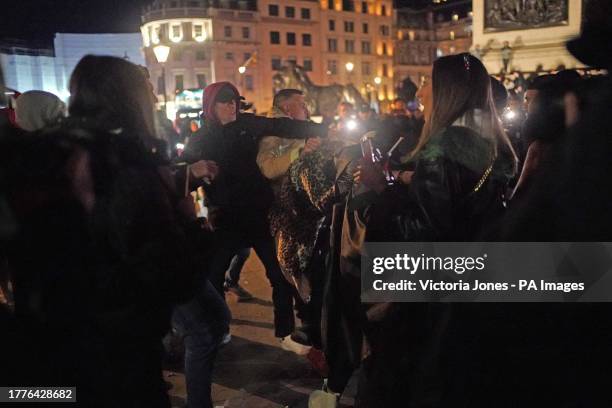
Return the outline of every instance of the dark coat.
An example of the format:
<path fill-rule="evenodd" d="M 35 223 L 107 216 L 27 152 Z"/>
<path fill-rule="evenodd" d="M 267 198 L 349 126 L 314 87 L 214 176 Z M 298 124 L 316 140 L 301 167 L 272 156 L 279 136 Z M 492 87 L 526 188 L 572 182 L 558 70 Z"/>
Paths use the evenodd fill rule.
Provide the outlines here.
<path fill-rule="evenodd" d="M 269 118 L 246 114 L 240 114 L 237 120 L 223 127 L 208 123 L 190 140 L 182 157 L 188 162 L 194 162 L 198 160 L 211 160 L 217 162 L 220 173 L 211 185 L 204 185 L 210 212 L 210 221 L 216 229 L 257 231 L 261 234 L 264 230 L 269 235 L 267 224 L 267 213 L 273 201 L 273 193 L 269 183 L 261 173 L 256 163 L 259 141 L 265 136 L 304 139 L 310 137 L 324 137 L 327 131 L 323 126 L 310 122 L 293 120 L 286 118 Z"/>
<path fill-rule="evenodd" d="M 8 259 L 14 273 L 15 305 L 18 326 L 14 334 L 15 370 L 8 369 L 15 384 L 77 385 L 81 405 L 95 407 L 101 406 L 160 407 L 169 406 L 161 375 L 161 338 L 169 328 L 170 313 L 174 304 L 183 299 L 184 291 L 194 283 L 186 277 L 192 269 L 185 253 L 185 238 L 175 218 L 171 194 L 161 178 L 159 164 L 136 140 L 125 134 L 117 135 L 83 129 L 64 129 L 48 134 L 35 134 L 12 145 L 2 163 L 5 177 L 1 182 L 19 227 L 9 244 Z M 83 180 L 75 177 L 91 175 L 95 204 L 88 211 L 82 200 Z M 89 166 L 76 172 L 72 166 L 81 152 L 89 156 Z"/>
<path fill-rule="evenodd" d="M 491 141 L 478 135 L 475 131 L 463 126 L 452 126 L 432 138 L 416 158 L 415 171 L 410 185 L 387 189 L 379 198 L 371 210 L 371 215 L 368 224 L 368 241 L 470 241 L 479 236 L 484 225 L 490 220 L 498 216 L 504 207 L 505 193 L 509 180 L 513 173 L 513 167 L 510 157 L 503 151 L 496 152 Z"/>

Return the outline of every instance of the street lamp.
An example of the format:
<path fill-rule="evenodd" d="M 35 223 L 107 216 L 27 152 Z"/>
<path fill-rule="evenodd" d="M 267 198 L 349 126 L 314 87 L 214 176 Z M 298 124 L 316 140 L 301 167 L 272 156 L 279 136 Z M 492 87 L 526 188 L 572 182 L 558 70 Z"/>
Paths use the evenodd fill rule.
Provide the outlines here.
<path fill-rule="evenodd" d="M 164 103 L 164 109 L 167 117 L 168 113 L 167 107 L 166 84 L 165 63 L 167 62 L 170 50 L 170 47 L 163 45 L 156 45 L 153 49 L 157 62 L 162 65 L 162 87 Z"/>
<path fill-rule="evenodd" d="M 382 81 L 381 77 L 378 77 L 378 76 L 374 78 L 374 81 L 376 85 L 380 85 L 382 82 Z"/>
<path fill-rule="evenodd" d="M 345 66 L 346 70 L 350 73 L 349 74 L 354 70 L 354 64 L 351 62 L 347 62 Z"/>
<path fill-rule="evenodd" d="M 240 66 L 238 69 L 238 71 L 241 75 L 245 73 L 246 71 L 246 67 L 244 66 Z"/>

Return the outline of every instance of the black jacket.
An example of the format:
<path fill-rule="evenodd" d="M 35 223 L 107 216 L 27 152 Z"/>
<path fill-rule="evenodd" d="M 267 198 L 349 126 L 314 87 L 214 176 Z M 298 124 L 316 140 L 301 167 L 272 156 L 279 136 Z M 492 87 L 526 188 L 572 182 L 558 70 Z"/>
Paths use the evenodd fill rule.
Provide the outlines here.
<path fill-rule="evenodd" d="M 510 157 L 501 149 L 496 153 L 492 142 L 466 127 L 452 126 L 439 134 L 434 136 L 417 156 L 415 171 L 411 184 L 407 186 L 396 186 L 384 192 L 373 207 L 368 225 L 368 241 L 469 241 L 478 238 L 488 221 L 499 216 L 504 204 L 504 194 L 513 171 L 513 167 Z"/>
<path fill-rule="evenodd" d="M 312 137 L 324 137 L 327 131 L 324 126 L 310 122 L 293 120 L 286 118 L 269 118 L 248 114 L 240 114 L 237 120 L 223 127 L 208 123 L 191 138 L 182 157 L 190 163 L 200 160 L 213 160 L 219 165 L 219 174 L 212 184 L 204 186 L 210 211 L 210 221 L 216 228 L 245 230 L 256 227 L 254 223 L 263 222 L 262 227 L 266 224 L 265 219 L 273 199 L 273 192 L 267 181 L 258 168 L 256 161 L 260 139 L 267 136 L 302 139 Z"/>

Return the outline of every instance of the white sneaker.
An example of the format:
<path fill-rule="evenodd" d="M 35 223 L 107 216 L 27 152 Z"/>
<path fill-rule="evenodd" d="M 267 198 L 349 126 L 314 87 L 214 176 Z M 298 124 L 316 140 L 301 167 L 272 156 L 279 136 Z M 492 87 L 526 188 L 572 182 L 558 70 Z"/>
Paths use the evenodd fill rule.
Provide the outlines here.
<path fill-rule="evenodd" d="M 303 356 L 308 354 L 312 346 L 307 346 L 299 343 L 292 339 L 290 335 L 280 338 L 280 345 L 283 350 L 289 351 L 299 355 Z"/>

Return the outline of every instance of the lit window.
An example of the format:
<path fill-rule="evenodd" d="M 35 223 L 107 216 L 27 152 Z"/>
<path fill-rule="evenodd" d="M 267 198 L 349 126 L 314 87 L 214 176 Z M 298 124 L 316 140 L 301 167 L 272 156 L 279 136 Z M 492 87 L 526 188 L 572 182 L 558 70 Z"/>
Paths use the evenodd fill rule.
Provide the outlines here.
<path fill-rule="evenodd" d="M 337 73 L 337 61 L 335 60 L 328 60 L 328 69 L 327 71 L 328 75 L 336 75 Z"/>
<path fill-rule="evenodd" d="M 173 42 L 177 43 L 181 41 L 182 39 L 182 26 L 179 24 L 173 24 L 171 27 L 171 31 L 170 40 Z"/>
<path fill-rule="evenodd" d="M 449 36 L 450 40 L 454 40 L 455 38 L 455 33 L 454 31 L 450 31 Z"/>
<path fill-rule="evenodd" d="M 199 24 L 194 24 L 193 27 L 193 31 L 192 35 L 194 39 L 198 42 L 203 42 L 205 39 L 205 35 L 203 27 L 203 25 Z"/>
<path fill-rule="evenodd" d="M 152 37 L 152 43 L 154 44 L 158 44 L 160 41 L 161 26 L 158 25 L 153 28 Z"/>

